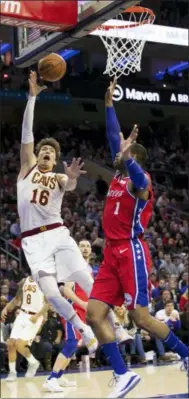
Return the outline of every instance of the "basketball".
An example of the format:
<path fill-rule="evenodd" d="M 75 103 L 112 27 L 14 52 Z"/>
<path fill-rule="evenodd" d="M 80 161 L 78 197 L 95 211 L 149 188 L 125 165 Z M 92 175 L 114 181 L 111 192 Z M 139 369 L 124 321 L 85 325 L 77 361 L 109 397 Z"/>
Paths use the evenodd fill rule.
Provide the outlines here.
<path fill-rule="evenodd" d="M 64 59 L 59 55 L 55 53 L 51 53 L 40 60 L 38 64 L 38 70 L 40 77 L 46 81 L 53 82 L 60 80 L 65 74 L 67 69 L 67 65 Z"/>

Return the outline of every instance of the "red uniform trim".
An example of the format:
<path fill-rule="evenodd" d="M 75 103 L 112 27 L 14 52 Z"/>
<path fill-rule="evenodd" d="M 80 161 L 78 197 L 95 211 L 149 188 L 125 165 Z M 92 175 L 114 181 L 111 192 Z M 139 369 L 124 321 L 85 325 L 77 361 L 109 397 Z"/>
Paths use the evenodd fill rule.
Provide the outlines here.
<path fill-rule="evenodd" d="M 33 230 L 26 231 L 21 234 L 22 239 L 26 237 L 32 236 L 43 232 L 46 231 L 47 231 L 63 226 L 63 224 L 61 223 L 56 223 L 48 225 L 44 226 L 41 226 L 37 228 L 31 229 Z"/>
<path fill-rule="evenodd" d="M 35 315 L 37 313 L 29 311 L 28 311 L 24 309 L 21 308 L 21 312 L 22 311 L 27 314 L 31 315 Z"/>
<path fill-rule="evenodd" d="M 50 173 L 50 172 L 53 173 L 53 169 L 51 170 L 44 171 L 39 169 L 38 167 L 39 172 L 43 174 Z"/>

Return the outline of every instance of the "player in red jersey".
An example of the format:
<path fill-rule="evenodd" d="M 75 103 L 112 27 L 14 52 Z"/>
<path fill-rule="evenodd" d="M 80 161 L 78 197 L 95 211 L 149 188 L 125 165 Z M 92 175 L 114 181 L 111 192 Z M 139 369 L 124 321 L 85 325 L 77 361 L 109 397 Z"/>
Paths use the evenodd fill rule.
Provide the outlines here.
<path fill-rule="evenodd" d="M 130 311 L 130 315 L 137 325 L 160 338 L 172 350 L 178 353 L 184 361 L 186 370 L 188 366 L 188 349 L 169 329 L 167 325 L 156 320 L 148 312 L 148 276 L 151 265 L 151 260 L 149 250 L 143 236 L 152 215 L 153 205 L 153 194 L 150 176 L 143 170 L 147 156 L 146 149 L 141 145 L 136 143 L 138 129 L 136 125 L 127 140 L 124 140 L 114 108 L 112 99 L 116 84 L 116 79 L 110 85 L 105 98 L 107 134 L 108 139 L 114 164 L 117 170 L 116 174 L 111 183 L 107 196 L 103 217 L 103 226 L 106 243 L 104 251 L 104 260 L 93 286 L 87 310 L 87 322 L 92 328 L 106 356 L 109 360 L 114 371 L 116 382 L 114 391 L 108 397 L 123 397 L 140 382 L 140 376 L 133 372 L 128 370 L 121 357 L 116 342 L 114 333 L 107 320 L 109 309 L 114 305 L 121 306 L 124 302 Z"/>

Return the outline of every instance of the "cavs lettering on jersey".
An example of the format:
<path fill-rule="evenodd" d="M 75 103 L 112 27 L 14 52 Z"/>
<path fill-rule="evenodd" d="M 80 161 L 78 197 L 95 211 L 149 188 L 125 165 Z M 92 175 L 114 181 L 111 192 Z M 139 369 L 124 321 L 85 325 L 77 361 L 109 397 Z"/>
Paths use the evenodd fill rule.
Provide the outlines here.
<path fill-rule="evenodd" d="M 51 172 L 44 172 L 39 171 L 38 167 L 34 165 L 34 167 L 24 179 L 18 181 L 17 184 L 18 212 L 20 217 L 21 229 L 22 232 L 28 231 L 39 227 L 55 223 L 63 223 L 62 219 L 60 215 L 63 195 L 64 193 L 60 189 L 55 173 Z"/>
<path fill-rule="evenodd" d="M 132 239 L 136 238 L 141 235 L 143 235 L 144 231 L 148 224 L 152 215 L 153 203 L 153 195 L 152 186 L 150 183 L 149 192 L 149 198 L 147 201 L 137 198 L 135 198 L 133 194 L 129 192 L 128 185 L 131 181 L 129 177 L 125 177 L 117 174 L 112 181 L 108 192 L 103 215 L 103 227 L 105 234 L 106 238 L 113 240 Z"/>
<path fill-rule="evenodd" d="M 36 282 L 30 277 L 27 277 L 24 283 L 23 288 L 23 299 L 21 308 L 29 312 L 37 313 L 43 308 L 44 304 L 44 296 Z"/>

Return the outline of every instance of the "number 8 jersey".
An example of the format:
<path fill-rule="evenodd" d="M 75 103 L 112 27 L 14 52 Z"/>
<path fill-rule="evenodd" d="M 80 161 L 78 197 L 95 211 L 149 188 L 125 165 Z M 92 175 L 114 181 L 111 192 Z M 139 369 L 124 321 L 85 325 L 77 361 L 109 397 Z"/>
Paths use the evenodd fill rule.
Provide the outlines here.
<path fill-rule="evenodd" d="M 61 206 L 64 193 L 61 189 L 58 183 L 55 173 L 51 172 L 40 172 L 36 164 L 24 178 L 17 181 L 17 190 L 18 212 L 20 219 L 21 233 L 29 231 L 39 227 L 48 225 L 56 223 L 63 223 L 61 216 Z"/>
<path fill-rule="evenodd" d="M 37 284 L 32 278 L 31 276 L 30 276 L 26 278 L 26 279 L 23 286 L 23 296 L 21 308 L 26 311 L 29 312 L 37 313 L 43 308 L 44 304 L 44 295 Z"/>
<path fill-rule="evenodd" d="M 135 197 L 129 190 L 128 186 L 131 181 L 129 177 L 126 177 L 120 174 L 116 174 L 111 183 L 107 196 L 104 210 L 103 215 L 103 227 L 106 239 L 113 240 L 127 240 L 134 239 L 143 235 L 144 231 L 148 224 L 150 220 L 152 215 L 153 205 L 153 195 L 152 186 L 150 183 L 149 192 L 149 199 L 146 201 Z"/>

